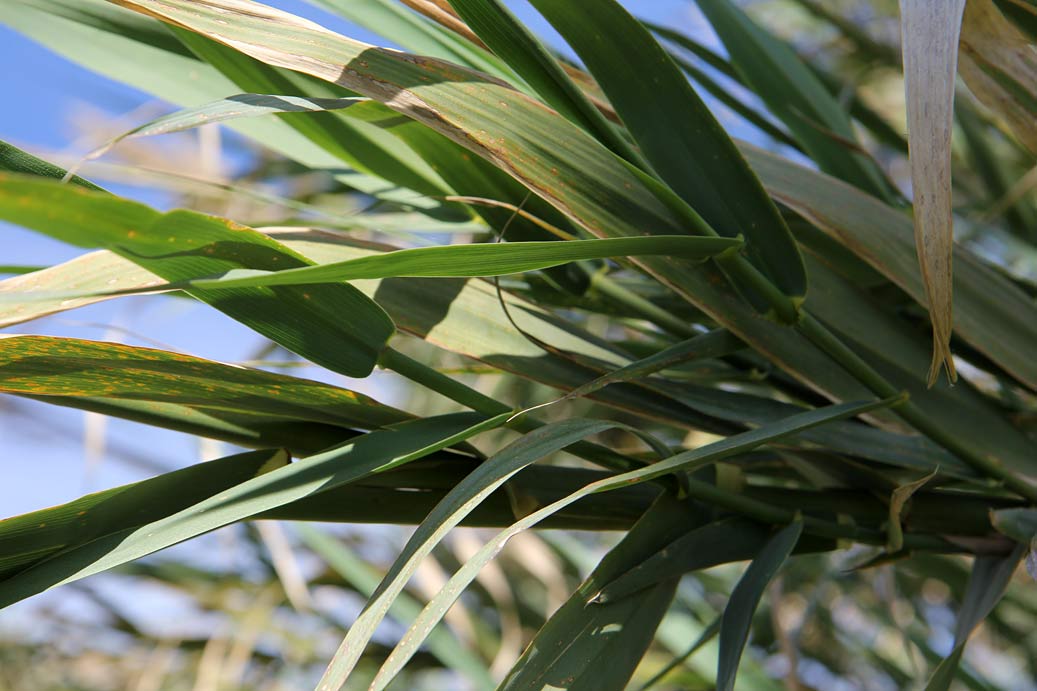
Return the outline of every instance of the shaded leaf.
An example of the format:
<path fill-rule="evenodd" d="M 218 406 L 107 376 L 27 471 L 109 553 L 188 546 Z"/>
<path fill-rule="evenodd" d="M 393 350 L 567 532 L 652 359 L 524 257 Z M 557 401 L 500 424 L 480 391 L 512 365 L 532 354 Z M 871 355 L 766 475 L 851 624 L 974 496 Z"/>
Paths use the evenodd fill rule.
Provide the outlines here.
<path fill-rule="evenodd" d="M 678 471 L 691 472 L 738 453 L 750 450 L 764 443 L 830 421 L 859 414 L 889 404 L 890 400 L 870 403 L 842 404 L 812 411 L 667 458 L 639 469 L 624 473 L 590 484 L 564 498 L 531 513 L 494 537 L 454 575 L 443 589 L 426 607 L 379 672 L 376 682 L 385 685 L 398 673 L 414 653 L 427 633 L 434 627 L 460 594 L 475 578 L 479 570 L 494 557 L 512 536 L 535 525 L 541 520 L 586 496 L 643 482 Z M 443 524 L 437 514 L 449 514 L 454 525 L 489 488 L 493 488 L 540 456 L 527 453 L 505 455 L 506 465 L 487 460 L 471 477 L 451 491 L 418 532 L 433 534 Z M 616 423 L 571 420 L 549 425 L 526 437 L 528 445 L 561 434 L 573 434 L 611 427 Z M 338 689 L 345 680 L 360 651 L 344 643 L 340 650 L 350 665 L 340 665 L 337 659 L 322 681 L 321 689 Z M 654 593 L 660 585 L 643 592 Z"/>
<path fill-rule="evenodd" d="M 850 119 L 836 100 L 789 46 L 757 25 L 731 0 L 695 0 L 728 50 L 732 63 L 748 86 L 789 129 L 821 169 L 874 195 L 889 198 L 889 187 L 877 166 L 859 147 Z"/>
<path fill-rule="evenodd" d="M 930 678 L 925 691 L 947 691 L 956 674 L 966 644 L 973 631 L 990 613 L 1003 596 L 1020 561 L 1028 548 L 1028 544 L 1018 544 L 1010 554 L 997 556 L 982 555 L 975 558 L 961 609 L 958 614 L 955 630 L 955 646 L 951 654 L 940 663 Z"/>
<path fill-rule="evenodd" d="M 753 615 L 767 585 L 791 553 L 802 533 L 803 525 L 799 520 L 785 527 L 774 535 L 754 558 L 733 591 L 723 614 L 719 635 L 720 650 L 717 683 L 717 691 L 732 691 L 735 687 L 735 679 L 740 658 L 747 642 Z"/>
<path fill-rule="evenodd" d="M 881 202 L 831 178 L 746 144 L 742 149 L 772 195 L 809 219 L 818 227 L 876 269 L 908 293 L 921 305 L 926 304 L 926 289 L 913 264 L 911 249 L 913 229 L 909 218 Z M 954 262 L 955 329 L 962 338 L 996 362 L 1020 382 L 1037 390 L 1037 360 L 1031 357 L 1031 344 L 1037 337 L 1037 309 L 1027 295 L 1002 275 L 961 247 L 956 247 Z"/>
<path fill-rule="evenodd" d="M 887 551 L 892 554 L 899 552 L 903 547 L 903 530 L 901 522 L 901 516 L 907 503 L 913 494 L 921 488 L 938 474 L 938 468 L 927 475 L 916 480 L 899 486 L 893 491 L 889 503 L 889 515 Z"/>

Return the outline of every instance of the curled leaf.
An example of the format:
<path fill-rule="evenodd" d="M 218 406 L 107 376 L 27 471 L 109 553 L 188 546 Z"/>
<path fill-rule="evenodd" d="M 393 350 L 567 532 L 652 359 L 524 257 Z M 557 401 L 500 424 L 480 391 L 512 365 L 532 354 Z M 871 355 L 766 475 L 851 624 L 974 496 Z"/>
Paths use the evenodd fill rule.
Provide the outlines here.
<path fill-rule="evenodd" d="M 889 518 L 887 552 L 891 554 L 899 552 L 903 547 L 903 532 L 901 521 L 905 506 L 912 495 L 937 475 L 939 468 L 919 479 L 897 487 L 892 493 L 889 505 Z"/>
<path fill-rule="evenodd" d="M 901 0 L 901 18 L 911 171 L 914 194 L 916 248 L 927 295 L 933 332 L 933 356 L 928 377 L 929 387 L 935 383 L 942 366 L 952 382 L 957 379 L 950 347 L 950 339 L 953 326 L 952 277 L 953 225 L 951 207 L 951 135 L 958 42 L 965 0 Z"/>

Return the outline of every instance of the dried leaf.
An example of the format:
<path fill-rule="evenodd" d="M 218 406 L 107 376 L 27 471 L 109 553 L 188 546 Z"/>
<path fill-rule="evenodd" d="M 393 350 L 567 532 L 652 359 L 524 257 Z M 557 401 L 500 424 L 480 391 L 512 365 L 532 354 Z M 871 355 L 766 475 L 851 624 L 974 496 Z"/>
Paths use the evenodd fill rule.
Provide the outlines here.
<path fill-rule="evenodd" d="M 992 0 L 969 0 L 964 15 L 961 31 L 959 68 L 962 77 L 974 95 L 985 105 L 1001 117 L 1023 145 L 1037 154 L 1037 127 L 1034 119 L 1037 114 L 1037 49 L 1022 32 L 1003 15 Z"/>
<path fill-rule="evenodd" d="M 915 204 L 915 240 L 923 279 L 926 289 L 933 332 L 933 356 L 928 377 L 929 387 L 935 383 L 942 365 L 951 381 L 957 380 L 950 347 L 950 339 L 953 326 L 952 276 L 953 224 L 951 209 L 951 134 L 957 49 L 965 0 L 901 0 L 901 16 L 911 169 Z"/>

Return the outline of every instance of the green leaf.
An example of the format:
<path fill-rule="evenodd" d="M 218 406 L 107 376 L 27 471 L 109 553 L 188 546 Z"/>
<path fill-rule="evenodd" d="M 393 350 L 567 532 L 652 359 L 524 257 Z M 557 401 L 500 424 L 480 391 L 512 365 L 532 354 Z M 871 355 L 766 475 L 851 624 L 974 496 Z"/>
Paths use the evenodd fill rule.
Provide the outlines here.
<path fill-rule="evenodd" d="M 203 412 L 211 410 L 215 413 L 227 411 L 262 416 L 270 421 L 277 419 L 313 422 L 353 429 L 374 429 L 412 419 L 410 415 L 384 405 L 365 395 L 327 384 L 239 366 L 220 363 L 166 351 L 109 343 L 43 336 L 13 336 L 0 339 L 0 392 L 39 397 L 59 396 L 65 398 L 105 398 L 184 405 Z"/>
<path fill-rule="evenodd" d="M 738 517 L 725 519 L 699 527 L 682 536 L 640 564 L 604 586 L 595 598 L 596 603 L 614 602 L 663 581 L 681 576 L 686 573 L 718 565 L 752 558 L 767 542 L 769 535 L 765 527 L 755 522 Z"/>
<path fill-rule="evenodd" d="M 800 537 L 803 527 L 803 523 L 797 520 L 776 533 L 758 553 L 737 584 L 724 611 L 719 634 L 720 652 L 717 680 L 717 691 L 733 691 L 739 662 L 744 648 L 748 640 L 753 615 L 767 585 L 790 555 Z"/>
<path fill-rule="evenodd" d="M 451 0 L 451 5 L 470 28 L 499 56 L 526 81 L 542 99 L 571 121 L 593 135 L 618 155 L 641 168 L 646 168 L 641 157 L 572 80 L 558 61 L 536 37 L 498 0 Z"/>
<path fill-rule="evenodd" d="M 36 157 L 0 139 L 0 171 L 6 171 L 46 177 L 61 180 L 66 176 L 66 171 L 61 168 Z M 71 176 L 70 182 L 88 189 L 103 191 L 101 187 L 78 176 Z M 14 273 L 9 270 L 2 273 Z"/>
<path fill-rule="evenodd" d="M 355 589 L 363 596 L 370 597 L 378 585 L 379 577 L 375 568 L 360 557 L 356 556 L 348 546 L 326 533 L 306 524 L 299 524 L 295 529 L 305 545 L 321 557 Z M 477 688 L 491 688 L 494 683 L 486 667 L 474 652 L 467 648 L 447 631 L 435 631 L 427 640 L 428 649 L 448 667 L 459 672 Z M 416 616 L 421 611 L 420 603 L 403 592 L 394 601 L 388 613 L 398 620 L 406 621 Z"/>
<path fill-rule="evenodd" d="M 410 52 L 440 58 L 494 75 L 507 80 L 513 76 L 497 58 L 443 27 L 415 13 L 401 7 L 399 3 L 392 0 L 310 0 L 316 4 L 342 16 L 352 22 L 386 38 Z"/>
<path fill-rule="evenodd" d="M 991 511 L 991 522 L 998 531 L 1018 542 L 1028 545 L 1037 534 L 1037 509 L 1019 508 L 1010 508 Z"/>
<path fill-rule="evenodd" d="M 870 403 L 842 404 L 812 411 L 667 458 L 642 468 L 592 483 L 562 499 L 529 514 L 491 540 L 457 572 L 425 609 L 376 677 L 376 684 L 387 684 L 399 671 L 454 601 L 476 576 L 479 570 L 495 556 L 510 538 L 585 496 L 648 481 L 675 472 L 691 472 L 735 454 L 750 450 L 762 444 L 829 421 L 859 414 L 891 403 L 883 401 Z M 488 460 L 464 482 L 455 487 L 418 530 L 415 536 L 429 534 L 431 542 L 439 539 L 438 531 L 446 532 L 483 497 L 511 476 L 543 455 L 545 440 L 550 451 L 563 442 L 571 443 L 570 435 L 581 436 L 617 425 L 601 421 L 568 420 L 549 425 L 524 437 L 493 459 Z M 363 648 L 353 640 L 365 641 L 373 632 L 373 624 L 345 640 L 322 682 L 321 689 L 338 689 L 344 682 Z"/>
<path fill-rule="evenodd" d="M 111 535 L 165 518 L 251 479 L 286 465 L 290 460 L 285 452 L 267 450 L 245 453 L 195 465 L 139 482 L 91 494 L 62 505 L 0 520 L 0 589 L 4 588 L 8 579 L 37 565 L 62 550 L 68 550 Z"/>
<path fill-rule="evenodd" d="M 675 233 L 687 231 L 690 221 L 686 211 L 675 211 L 664 187 L 624 165 L 602 146 L 560 116 L 488 77 L 431 60 L 413 58 L 350 40 L 252 2 L 245 9 L 229 0 L 218 0 L 218 6 L 232 15 L 215 11 L 210 1 L 202 12 L 195 3 L 142 1 L 132 3 L 133 7 L 198 32 L 209 33 L 271 63 L 296 69 L 341 85 L 390 104 L 392 108 L 441 133 L 500 168 L 561 211 L 576 224 L 597 236 L 632 236 L 648 232 Z M 770 359 L 834 399 L 851 400 L 867 393 L 863 387 L 796 331 L 766 321 L 727 286 L 723 275 L 708 265 L 696 266 L 680 261 L 647 257 L 635 261 Z M 503 107 L 509 110 L 509 118 L 497 117 Z"/>
<path fill-rule="evenodd" d="M 701 261 L 721 253 L 738 249 L 742 245 L 738 239 L 656 235 L 636 238 L 615 238 L 567 241 L 523 242 L 448 245 L 399 250 L 341 262 L 281 271 L 233 270 L 217 278 L 197 278 L 176 285 L 206 289 L 217 289 L 287 285 L 304 285 L 361 279 L 400 277 L 470 277 L 497 276 L 543 269 L 574 261 L 645 255 L 666 255 Z"/>
<path fill-rule="evenodd" d="M 362 184 L 357 189 L 385 199 L 413 203 L 415 194 L 401 196 L 385 188 L 387 183 L 410 189 L 422 195 L 443 195 L 447 189 L 433 169 L 409 148 L 375 125 L 345 117 L 336 112 L 316 112 L 304 117 L 280 115 L 290 127 L 338 161 L 344 161 L 357 170 L 381 179 L 377 182 Z M 196 55 L 213 67 L 243 91 L 254 93 L 296 94 L 311 98 L 338 98 L 355 96 L 352 92 L 269 65 L 199 34 L 173 27 L 173 34 Z"/>
<path fill-rule="evenodd" d="M 295 96 L 246 93 L 232 96 L 175 112 L 150 121 L 119 135 L 89 154 L 88 158 L 100 157 L 124 139 L 160 135 L 182 131 L 205 125 L 243 118 L 256 117 L 272 114 L 325 112 L 325 111 L 342 110 L 367 101 L 361 98 L 307 98 Z"/>
<path fill-rule="evenodd" d="M 930 678 L 925 691 L 948 691 L 954 678 L 966 644 L 973 631 L 991 612 L 1003 596 L 1022 557 L 1029 548 L 1029 544 L 1017 544 L 1010 554 L 997 556 L 983 555 L 975 557 L 962 606 L 959 612 L 955 632 L 955 646 L 951 654 L 940 663 Z"/>
<path fill-rule="evenodd" d="M 665 494 L 602 560 L 569 599 L 543 626 L 499 687 L 503 691 L 538 691 L 545 688 L 590 689 L 610 691 L 623 689 L 643 656 L 673 594 L 677 581 L 671 580 L 614 604 L 587 604 L 602 585 L 640 563 L 654 552 L 702 522 L 704 517 L 701 508 L 689 501 L 679 501 Z"/>
<path fill-rule="evenodd" d="M 576 52 L 603 89 L 656 173 L 719 234 L 732 237 L 744 233 L 750 258 L 786 295 L 802 299 L 806 290 L 806 278 L 799 253 L 783 220 L 738 150 L 665 51 L 636 19 L 614 0 L 585 0 L 575 1 L 533 0 L 532 4 L 545 16 Z M 740 190 L 736 198 L 729 194 L 729 190 Z"/>
<path fill-rule="evenodd" d="M 789 46 L 754 23 L 742 10 L 729 0 L 695 0 L 728 50 L 731 61 L 746 84 L 790 130 L 808 154 L 821 169 L 874 195 L 890 199 L 889 187 L 875 163 L 860 150 L 850 119 L 836 100 Z"/>
<path fill-rule="evenodd" d="M 264 235 L 229 221 L 183 210 L 161 214 L 142 204 L 43 179 L 0 174 L 0 219 L 23 225 L 65 242 L 88 247 L 104 246 L 170 282 L 242 268 L 272 270 L 304 266 L 313 262 Z M 352 376 L 363 377 L 369 375 L 395 326 L 382 309 L 352 286 L 340 284 L 313 288 L 246 289 L 211 292 L 198 291 L 200 299 L 283 346 L 322 366 Z"/>
<path fill-rule="evenodd" d="M 925 288 L 918 274 L 913 257 L 913 230 L 910 218 L 877 200 L 833 179 L 748 145 L 743 145 L 743 151 L 773 196 L 794 209 L 903 289 L 920 305 L 926 305 Z M 1031 344 L 1037 340 L 1037 307 L 1017 286 L 963 248 L 956 246 L 954 256 L 955 271 L 954 294 L 955 330 L 964 340 L 990 358 L 1023 384 L 1037 390 L 1037 360 L 1031 357 Z"/>
<path fill-rule="evenodd" d="M 399 469 L 382 473 L 272 509 L 256 517 L 281 520 L 367 524 L 419 525 L 454 486 L 461 482 L 479 463 L 471 457 L 440 452 Z M 534 465 L 510 479 L 464 518 L 459 525 L 470 527 L 490 527 L 500 529 L 512 524 L 523 506 L 547 505 L 594 481 L 604 478 L 608 473 L 582 469 Z M 586 498 L 546 519 L 539 527 L 572 530 L 628 530 L 659 495 L 659 488 L 648 485 L 640 485 Z"/>
<path fill-rule="evenodd" d="M 616 427 L 617 423 L 576 418 L 552 424 L 525 435 L 482 464 L 453 488 L 420 525 L 404 547 L 361 613 L 354 622 L 324 674 L 319 685 L 320 689 L 339 689 L 352 672 L 383 618 L 424 559 L 449 531 L 461 522 L 465 516 L 521 469 L 590 435 Z"/>
<path fill-rule="evenodd" d="M 575 398 L 589 395 L 611 384 L 638 379 L 673 366 L 700 359 L 720 357 L 742 349 L 744 345 L 741 341 L 725 330 L 720 329 L 696 336 L 668 347 L 654 354 L 631 363 L 599 377 L 571 391 L 565 398 Z"/>
<path fill-rule="evenodd" d="M 4 607 L 50 588 L 80 579 L 152 553 L 191 538 L 308 496 L 346 484 L 375 473 L 391 469 L 463 441 L 481 432 L 503 424 L 510 414 L 487 419 L 479 415 L 464 413 L 432 417 L 404 423 L 394 428 L 368 433 L 331 449 L 246 481 L 170 515 L 136 527 L 129 527 L 64 551 L 0 583 L 0 607 Z"/>

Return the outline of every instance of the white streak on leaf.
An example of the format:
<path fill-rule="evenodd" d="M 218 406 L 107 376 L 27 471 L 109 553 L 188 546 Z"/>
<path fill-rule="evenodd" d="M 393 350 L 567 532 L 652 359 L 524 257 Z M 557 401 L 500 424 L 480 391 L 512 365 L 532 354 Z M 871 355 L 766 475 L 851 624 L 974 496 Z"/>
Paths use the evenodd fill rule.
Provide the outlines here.
<path fill-rule="evenodd" d="M 928 378 L 931 387 L 937 379 L 942 365 L 952 382 L 957 378 L 949 345 L 953 326 L 952 277 L 953 224 L 951 209 L 951 138 L 954 90 L 959 34 L 966 0 L 901 0 L 901 22 L 912 180 L 914 192 L 915 238 L 923 281 L 926 287 L 933 332 L 933 356 Z"/>

